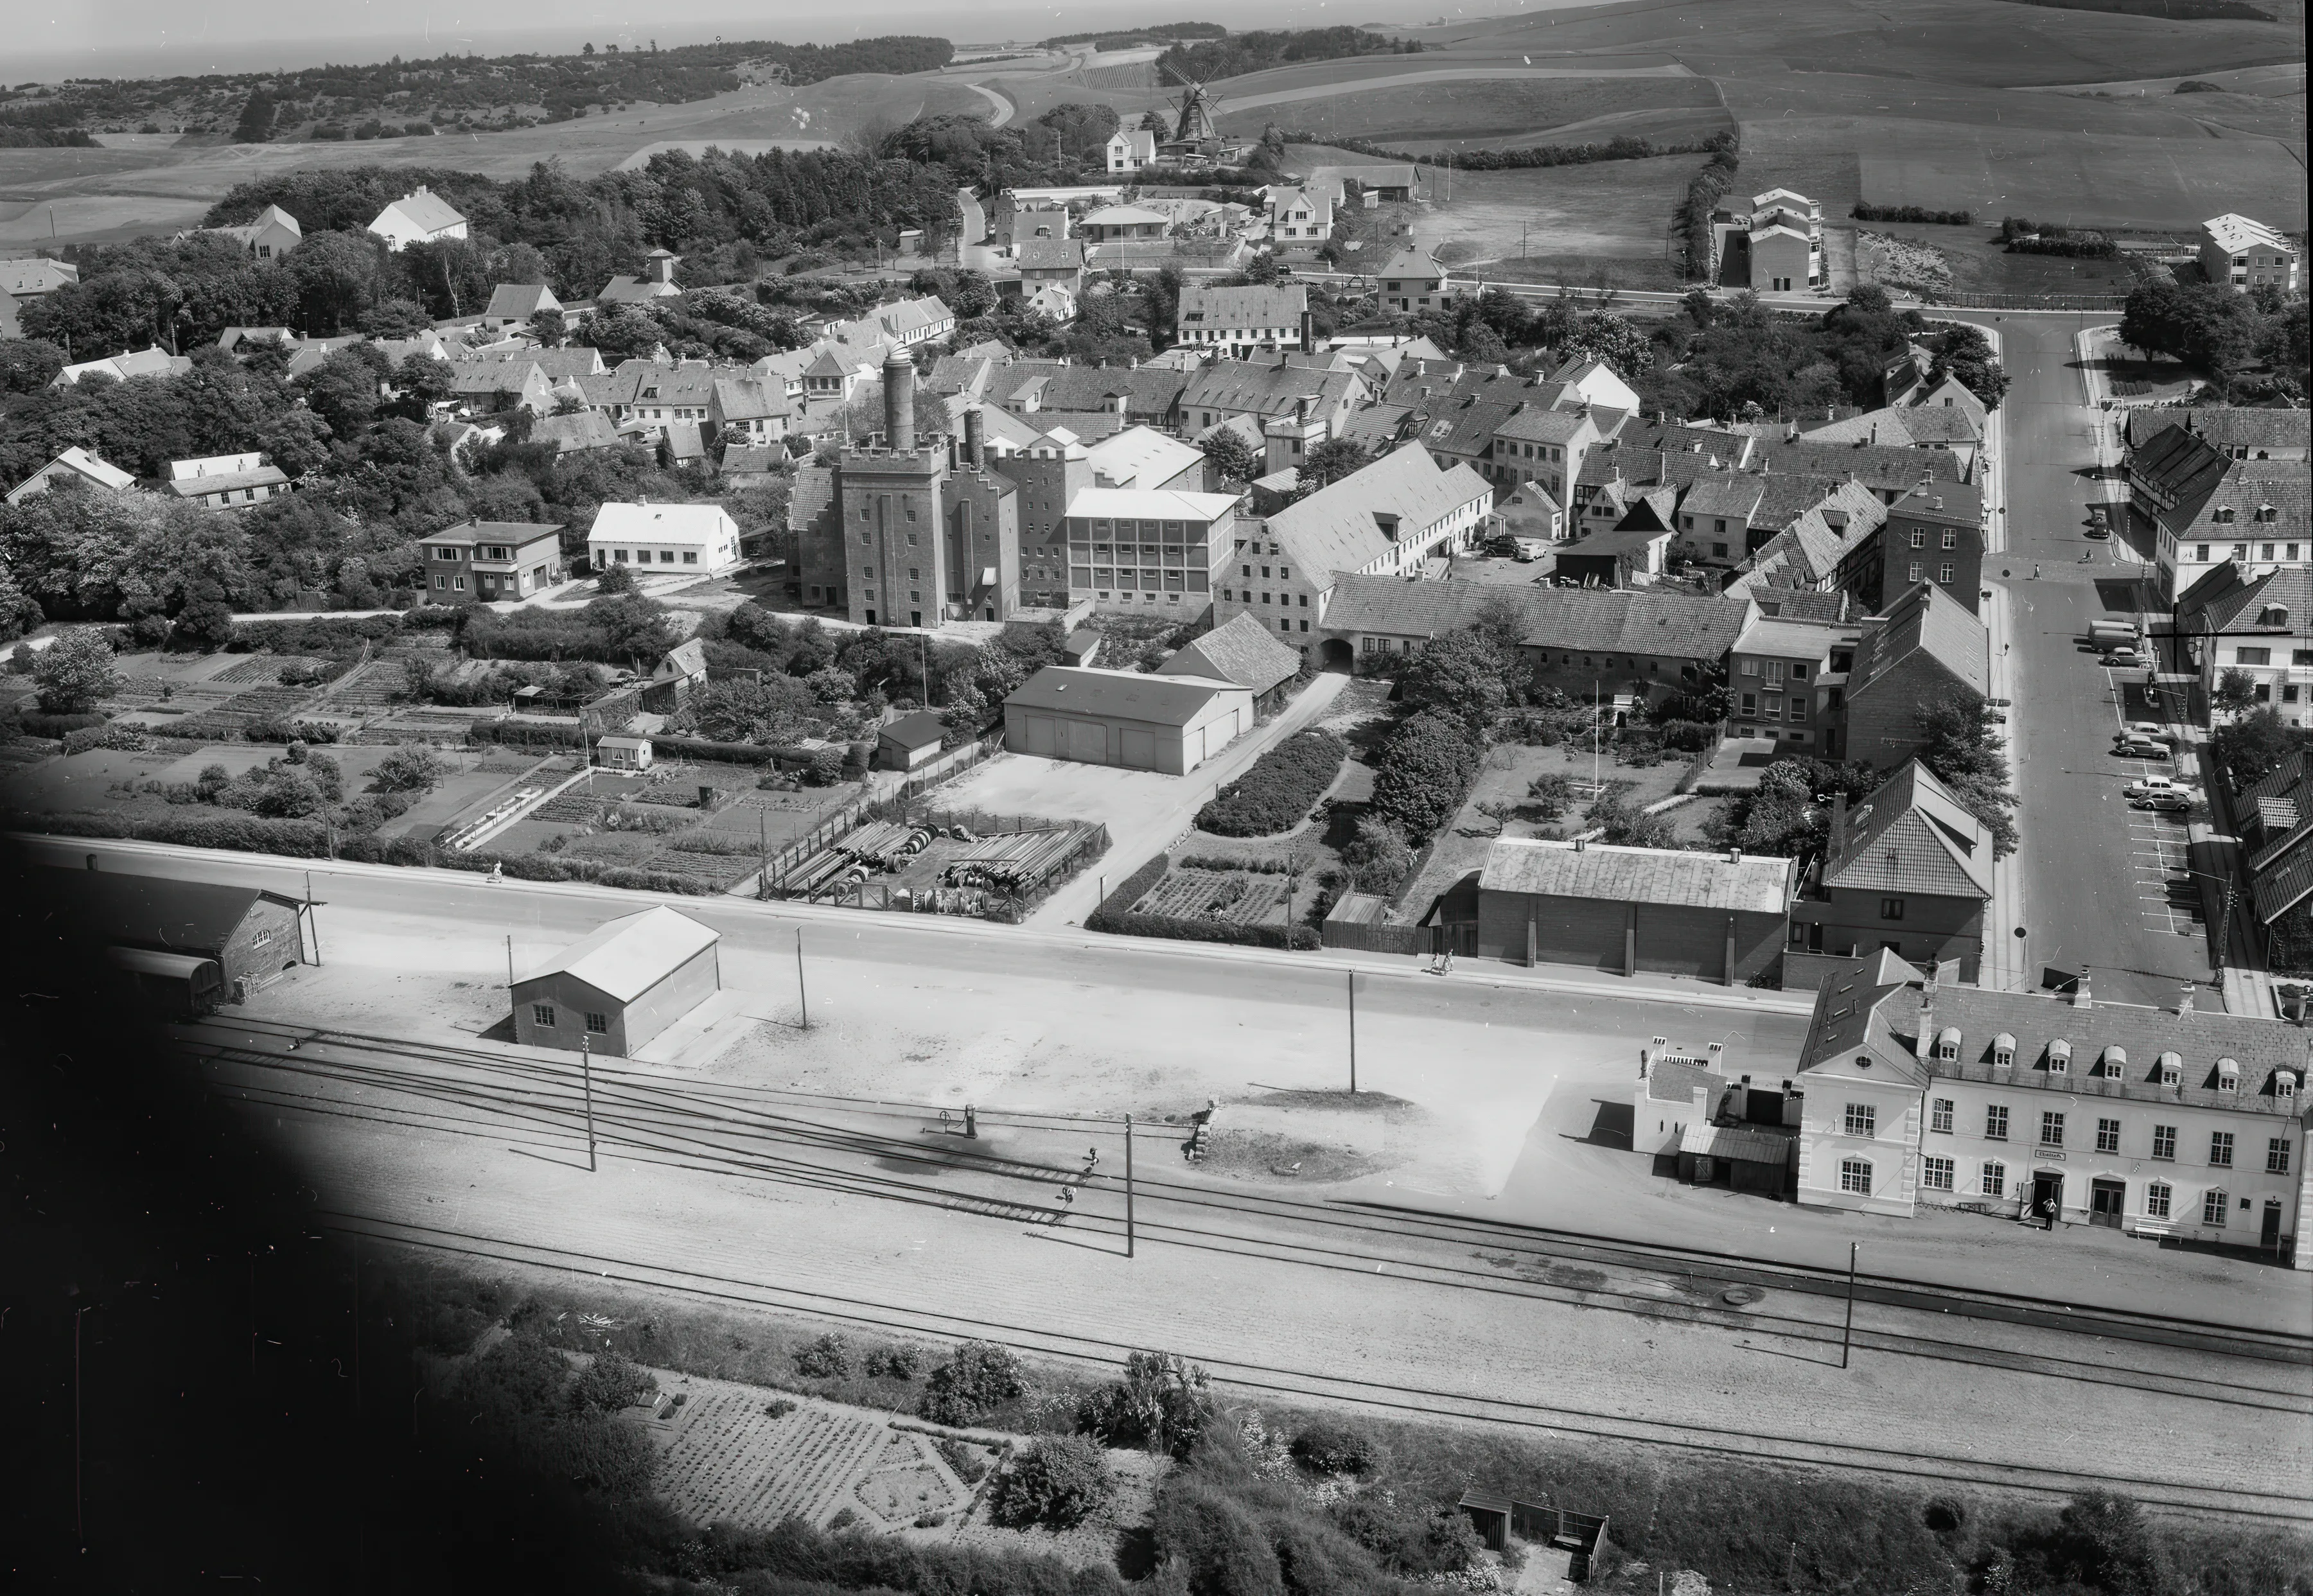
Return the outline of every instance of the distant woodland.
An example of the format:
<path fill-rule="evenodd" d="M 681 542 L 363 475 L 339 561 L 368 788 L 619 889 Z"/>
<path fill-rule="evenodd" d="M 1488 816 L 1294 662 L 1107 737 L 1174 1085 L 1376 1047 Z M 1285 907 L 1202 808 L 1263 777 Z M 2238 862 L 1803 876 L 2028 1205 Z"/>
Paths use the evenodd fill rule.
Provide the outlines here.
<path fill-rule="evenodd" d="M 1345 58 L 1369 55 L 1420 53 L 1424 47 L 1414 41 L 1399 42 L 1359 27 L 1340 26 L 1309 30 L 1250 31 L 1216 39 L 1174 45 L 1158 57 L 1159 71 L 1168 66 L 1182 75 L 1201 82 L 1236 76 L 1297 62 Z"/>

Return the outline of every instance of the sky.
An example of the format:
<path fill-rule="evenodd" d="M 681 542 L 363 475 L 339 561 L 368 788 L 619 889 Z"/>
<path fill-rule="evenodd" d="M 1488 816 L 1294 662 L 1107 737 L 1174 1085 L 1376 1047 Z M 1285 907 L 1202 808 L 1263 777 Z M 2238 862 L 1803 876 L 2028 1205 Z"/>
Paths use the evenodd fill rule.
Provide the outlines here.
<path fill-rule="evenodd" d="M 671 46 L 726 38 L 821 42 L 890 33 L 924 33 L 971 44 L 1178 19 L 1214 20 L 1236 29 L 1379 20 L 1370 13 L 1324 0 L 1186 0 L 1180 9 L 1155 12 L 1133 0 L 1073 0 L 1067 4 L 926 6 L 921 0 L 861 0 L 767 8 L 750 16 L 732 16 L 732 0 L 653 0 L 647 6 L 609 0 L 564 0 L 536 27 L 508 31 L 505 11 L 462 0 L 429 6 L 427 0 L 8 0 L 11 22 L 0 44 L 0 73 L 9 83 L 67 76 L 140 76 L 275 69 L 471 51 L 480 54 L 576 50 L 582 42 Z"/>

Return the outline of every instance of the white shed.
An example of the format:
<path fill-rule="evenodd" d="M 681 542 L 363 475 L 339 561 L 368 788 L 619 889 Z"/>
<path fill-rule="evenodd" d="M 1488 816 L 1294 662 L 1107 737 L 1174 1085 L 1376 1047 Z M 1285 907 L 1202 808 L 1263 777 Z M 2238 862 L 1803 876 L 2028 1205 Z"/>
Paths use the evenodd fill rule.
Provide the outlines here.
<path fill-rule="evenodd" d="M 1253 726 L 1253 692 L 1222 680 L 1048 665 L 1006 699 L 1006 747 L 1011 751 L 1056 759 L 1185 775 Z"/>

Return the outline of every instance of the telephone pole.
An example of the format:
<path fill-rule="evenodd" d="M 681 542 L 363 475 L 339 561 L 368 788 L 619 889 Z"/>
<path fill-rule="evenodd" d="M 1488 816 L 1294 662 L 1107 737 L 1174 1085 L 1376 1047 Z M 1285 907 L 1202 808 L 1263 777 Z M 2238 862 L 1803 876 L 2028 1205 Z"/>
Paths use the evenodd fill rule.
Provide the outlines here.
<path fill-rule="evenodd" d="M 1355 971 L 1347 974 L 1348 992 L 1350 1092 L 1353 1096 L 1358 1093 L 1355 1004 Z"/>
<path fill-rule="evenodd" d="M 1134 1199 L 1134 1123 L 1131 1116 L 1128 1113 L 1125 1117 L 1125 1206 L 1127 1255 L 1129 1258 L 1135 1256 L 1136 1238 Z"/>
<path fill-rule="evenodd" d="M 582 1060 L 582 1084 L 584 1095 L 585 1131 L 590 1173 L 597 1171 L 596 1142 L 592 1109 L 591 1078 L 591 1053 L 590 1036 L 582 1030 L 581 1042 Z"/>
<path fill-rule="evenodd" d="M 1844 1370 L 1849 1367 L 1851 1347 L 1851 1337 L 1858 1249 L 1858 1243 L 1851 1242 L 1851 1262 L 1846 1297 L 1845 1321 L 1843 1329 L 1841 1369 Z"/>

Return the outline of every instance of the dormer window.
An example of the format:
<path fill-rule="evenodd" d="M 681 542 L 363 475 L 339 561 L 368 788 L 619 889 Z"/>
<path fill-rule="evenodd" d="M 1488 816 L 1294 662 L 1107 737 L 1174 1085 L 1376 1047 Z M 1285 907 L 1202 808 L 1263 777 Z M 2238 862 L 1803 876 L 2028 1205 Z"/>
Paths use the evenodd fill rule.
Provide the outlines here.
<path fill-rule="evenodd" d="M 2256 512 L 2256 522 L 2262 523 L 2272 523 L 2277 520 L 2277 513 L 2274 506 L 2265 504 L 2259 506 Z"/>
<path fill-rule="evenodd" d="M 2106 1080 L 2119 1080 L 2124 1078 L 2127 1061 L 2124 1049 L 2116 1046 L 2107 1046 L 2102 1055 L 2097 1074 Z"/>
<path fill-rule="evenodd" d="M 1935 1046 L 1935 1057 L 1939 1062 L 1955 1064 L 1958 1061 L 1961 1043 L 1961 1034 L 1957 1027 L 1947 1026 L 1939 1034 Z"/>
<path fill-rule="evenodd" d="M 2297 1088 L 2297 1075 L 2290 1070 L 2277 1071 L 2274 1079 L 2275 1096 L 2283 1101 L 2293 1100 Z"/>
<path fill-rule="evenodd" d="M 2017 1039 L 2010 1033 L 2001 1033 L 1995 1038 L 1992 1048 L 1992 1064 L 1999 1068 L 2010 1068 L 2013 1063 Z"/>
<path fill-rule="evenodd" d="M 2231 1057 L 2221 1057 L 2217 1062 L 2216 1091 L 2226 1093 L 2235 1093 L 2238 1091 L 2240 1070 L 2238 1062 Z"/>
<path fill-rule="evenodd" d="M 2183 1064 L 2180 1055 L 2173 1051 L 2162 1052 L 2159 1058 L 2159 1083 L 2166 1088 L 2177 1088 L 2181 1086 Z"/>
<path fill-rule="evenodd" d="M 2219 506 L 2212 512 L 2212 521 L 2218 524 L 2232 524 L 2236 519 L 2234 510 L 2229 506 Z"/>
<path fill-rule="evenodd" d="M 2050 1043 L 2048 1052 L 2048 1073 L 2054 1074 L 2068 1074 L 2071 1053 L 2071 1045 L 2067 1039 L 2059 1039 Z"/>

